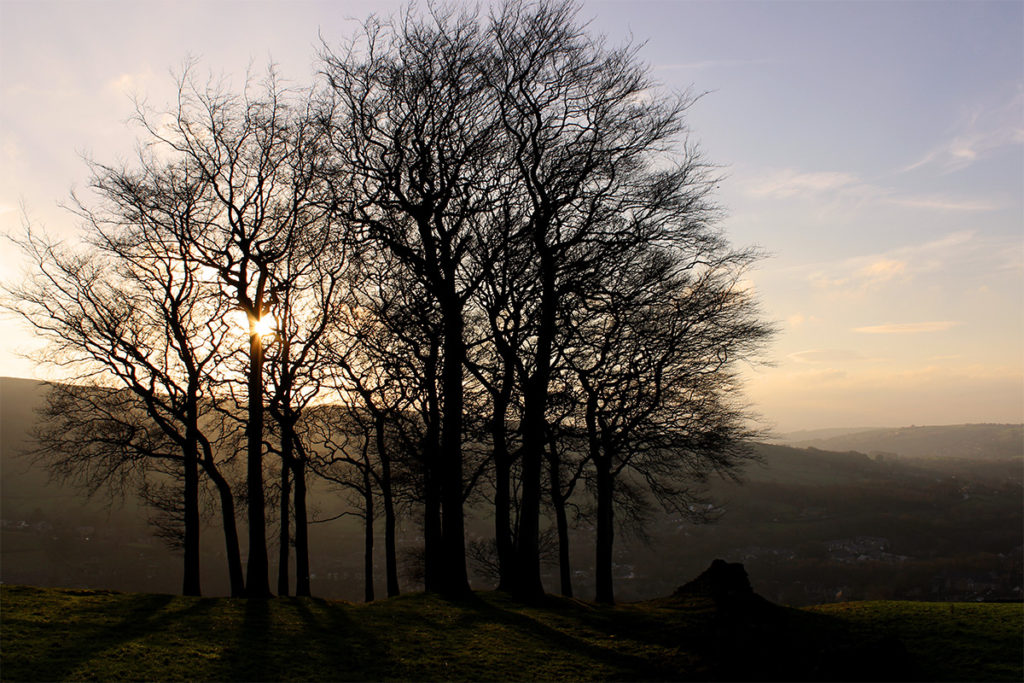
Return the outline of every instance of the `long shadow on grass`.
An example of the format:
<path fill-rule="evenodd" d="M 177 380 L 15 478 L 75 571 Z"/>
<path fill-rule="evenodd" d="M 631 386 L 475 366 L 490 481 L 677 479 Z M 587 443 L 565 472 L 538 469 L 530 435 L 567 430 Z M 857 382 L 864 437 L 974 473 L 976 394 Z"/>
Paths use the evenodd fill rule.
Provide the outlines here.
<path fill-rule="evenodd" d="M 603 635 L 609 638 L 609 647 L 603 646 L 553 627 L 531 616 L 510 610 L 483 600 L 477 599 L 459 603 L 468 616 L 472 621 L 499 624 L 520 632 L 546 650 L 553 649 L 568 653 L 574 653 L 614 670 L 613 677 L 618 680 L 655 680 L 669 678 L 680 681 L 682 672 L 668 670 L 646 657 L 621 651 L 623 646 L 613 641 L 614 634 L 592 622 L 581 621 L 598 636 Z"/>
<path fill-rule="evenodd" d="M 316 666 L 326 671 L 332 680 L 373 680 L 388 676 L 391 671 L 388 648 L 351 614 L 352 609 L 346 605 L 313 598 L 295 598 L 289 604 L 297 613 L 305 628 L 305 632 L 313 637 L 311 644 L 315 647 L 315 652 L 309 654 Z"/>
<path fill-rule="evenodd" d="M 175 598 L 170 595 L 151 595 L 129 596 L 119 597 L 117 604 L 108 599 L 89 606 L 75 605 L 70 613 L 64 613 L 71 619 L 57 627 L 27 620 L 5 618 L 5 629 L 17 629 L 28 636 L 38 633 L 38 640 L 49 643 L 49 651 L 32 653 L 32 658 L 24 660 L 24 669 L 18 667 L 22 662 L 5 658 L 3 678 L 9 680 L 62 680 L 74 677 L 76 671 L 82 664 L 100 658 L 102 653 L 115 650 L 127 642 L 140 640 L 151 634 L 173 630 L 184 620 L 205 614 L 212 608 L 213 600 L 200 600 L 183 610 L 167 611 L 167 607 Z"/>
<path fill-rule="evenodd" d="M 230 680 L 364 680 L 378 678 L 379 662 L 384 659 L 384 649 L 349 616 L 345 606 L 308 598 L 278 598 L 267 600 L 244 600 L 242 622 L 228 648 L 223 653 L 219 663 L 220 677 Z"/>

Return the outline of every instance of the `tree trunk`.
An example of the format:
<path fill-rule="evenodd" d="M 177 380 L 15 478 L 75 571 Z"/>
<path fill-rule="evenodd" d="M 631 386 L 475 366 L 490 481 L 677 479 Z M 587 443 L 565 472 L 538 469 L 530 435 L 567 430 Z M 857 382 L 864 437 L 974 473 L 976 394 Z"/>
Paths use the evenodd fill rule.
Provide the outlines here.
<path fill-rule="evenodd" d="M 385 423 L 382 415 L 377 415 L 375 419 L 375 434 L 378 456 L 381 466 L 380 487 L 384 506 L 385 522 L 385 556 L 387 597 L 394 597 L 400 594 L 398 579 L 396 540 L 396 515 L 391 485 L 390 453 L 385 436 Z"/>
<path fill-rule="evenodd" d="M 364 598 L 367 603 L 375 600 L 373 563 L 374 531 L 374 521 L 373 492 L 367 462 L 363 470 L 363 485 L 365 521 L 364 530 Z"/>
<path fill-rule="evenodd" d="M 199 502 L 199 446 L 198 409 L 196 397 L 197 389 L 195 382 L 190 382 L 188 389 L 189 393 L 185 409 L 187 421 L 183 456 L 184 476 L 183 502 L 184 508 L 184 548 L 183 595 L 201 596 L 200 569 L 200 525 Z"/>
<path fill-rule="evenodd" d="M 215 466 L 211 462 L 212 456 L 208 454 L 203 464 L 205 470 L 217 489 L 220 499 L 226 558 L 228 565 L 231 597 L 242 597 L 245 593 L 242 565 L 239 544 L 239 538 L 236 523 L 234 499 L 230 486 Z"/>
<path fill-rule="evenodd" d="M 438 592 L 441 588 L 441 500 L 439 471 L 440 467 L 440 432 L 441 414 L 436 379 L 438 372 L 440 348 L 436 338 L 431 338 L 430 351 L 424 365 L 425 388 L 427 395 L 426 429 L 420 455 L 422 466 L 423 500 L 424 504 L 423 521 L 424 550 L 423 555 L 423 571 L 424 591 L 429 592 Z"/>
<path fill-rule="evenodd" d="M 514 558 L 514 549 L 511 530 L 511 498 L 510 494 L 511 478 L 511 464 L 505 442 L 500 445 L 496 442 L 494 452 L 495 482 L 495 538 L 498 558 L 499 574 L 498 590 L 514 593 L 516 581 Z"/>
<path fill-rule="evenodd" d="M 455 291 L 449 291 L 444 307 L 444 358 L 442 370 L 443 414 L 441 441 L 442 480 L 441 484 L 442 526 L 442 572 L 441 593 L 451 597 L 461 597 L 470 594 L 466 562 L 463 503 L 462 422 L 465 349 L 461 308 Z"/>
<path fill-rule="evenodd" d="M 614 604 L 612 569 L 613 557 L 614 517 L 613 499 L 614 479 L 611 473 L 610 456 L 606 453 L 595 461 L 597 480 L 596 484 L 597 504 L 596 535 L 596 602 Z"/>
<path fill-rule="evenodd" d="M 523 395 L 522 495 L 519 531 L 517 538 L 517 595 L 523 599 L 532 600 L 542 598 L 544 591 L 540 576 L 539 531 L 542 467 L 546 437 L 546 410 L 551 368 L 551 355 L 555 331 L 555 316 L 557 304 L 554 279 L 554 264 L 542 245 L 537 245 L 541 252 L 542 288 L 534 372 L 525 384 Z"/>
<path fill-rule="evenodd" d="M 309 597 L 311 593 L 309 561 L 308 516 L 306 503 L 307 493 L 305 474 L 305 462 L 301 457 L 293 461 L 295 529 L 296 596 Z"/>
<path fill-rule="evenodd" d="M 269 570 L 266 537 L 262 463 L 264 415 L 263 402 L 263 376 L 264 354 L 262 339 L 255 329 L 254 320 L 250 324 L 249 374 L 248 381 L 247 464 L 247 491 L 249 538 L 246 595 L 251 598 L 267 598 L 272 596 L 269 586 Z"/>
<path fill-rule="evenodd" d="M 561 487 L 560 464 L 556 455 L 552 454 L 549 459 L 550 469 L 550 494 L 555 515 L 558 540 L 560 585 L 561 594 L 566 597 L 573 597 L 569 549 L 568 525 L 566 511 L 566 497 L 562 495 Z"/>
<path fill-rule="evenodd" d="M 283 432 L 280 490 L 280 525 L 279 544 L 278 595 L 283 596 L 289 595 L 289 579 L 290 535 L 289 531 L 290 521 L 290 480 L 289 475 L 291 456 L 288 452 L 290 443 L 290 436 L 286 433 L 290 430 L 284 425 Z"/>
<path fill-rule="evenodd" d="M 200 525 L 199 502 L 198 441 L 191 425 L 188 430 L 187 443 L 184 454 L 184 556 L 183 595 L 201 596 L 200 573 Z"/>
<path fill-rule="evenodd" d="M 429 469 L 425 475 L 424 490 L 424 518 L 423 523 L 424 545 L 424 591 L 429 592 L 440 592 L 442 588 L 441 583 L 441 576 L 442 571 L 440 557 L 441 535 L 441 497 L 434 477 Z"/>
<path fill-rule="evenodd" d="M 514 593 L 516 579 L 514 550 L 511 527 L 511 457 L 509 453 L 506 416 L 514 379 L 514 365 L 506 360 L 501 389 L 494 395 L 494 404 L 491 423 L 491 431 L 493 450 L 492 454 L 495 471 L 495 539 L 498 558 L 499 576 L 498 590 Z"/>

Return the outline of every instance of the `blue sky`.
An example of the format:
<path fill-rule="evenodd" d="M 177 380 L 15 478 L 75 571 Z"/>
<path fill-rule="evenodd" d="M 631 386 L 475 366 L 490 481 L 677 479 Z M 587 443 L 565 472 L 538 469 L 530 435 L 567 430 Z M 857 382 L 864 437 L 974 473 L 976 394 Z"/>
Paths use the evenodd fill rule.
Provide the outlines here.
<path fill-rule="evenodd" d="M 749 399 L 779 432 L 802 428 L 1024 420 L 1024 2 L 700 2 L 592 0 L 583 4 L 580 15 L 611 42 L 646 41 L 641 54 L 665 88 L 708 92 L 689 112 L 693 138 L 725 176 L 717 196 L 729 214 L 722 225 L 736 245 L 758 244 L 771 254 L 748 279 L 781 332 L 768 354 L 774 366 L 746 370 Z M 319 31 L 329 40 L 344 38 L 369 12 L 389 13 L 399 2 L 20 2 L 0 0 L 0 230 L 18 231 L 23 204 L 33 221 L 72 237 L 75 223 L 55 205 L 88 178 L 80 151 L 108 160 L 130 155 L 136 132 L 126 125 L 132 89 L 160 106 L 170 99 L 171 72 L 190 53 L 239 82 L 250 62 L 258 70 L 272 57 L 286 76 L 302 83 L 312 74 Z M 1 320 L 0 374 L 33 376 L 33 367 L 10 352 L 32 347 L 23 329 Z M 0 278 L 17 277 L 20 265 L 11 253 L 0 254 Z"/>

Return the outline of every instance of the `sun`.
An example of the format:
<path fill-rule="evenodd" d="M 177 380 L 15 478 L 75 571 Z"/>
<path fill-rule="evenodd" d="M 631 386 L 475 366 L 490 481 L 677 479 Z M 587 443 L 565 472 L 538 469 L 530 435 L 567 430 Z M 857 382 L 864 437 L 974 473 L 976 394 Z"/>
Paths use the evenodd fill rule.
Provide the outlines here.
<path fill-rule="evenodd" d="M 276 332 L 276 321 L 273 315 L 268 315 L 254 320 L 252 324 L 252 329 L 254 332 L 262 337 L 274 335 Z"/>

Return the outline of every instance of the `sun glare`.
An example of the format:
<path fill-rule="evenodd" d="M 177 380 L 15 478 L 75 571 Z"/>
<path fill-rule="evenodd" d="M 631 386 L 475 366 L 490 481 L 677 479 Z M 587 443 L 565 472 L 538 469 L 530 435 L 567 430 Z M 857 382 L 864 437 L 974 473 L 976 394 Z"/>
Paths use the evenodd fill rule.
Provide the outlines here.
<path fill-rule="evenodd" d="M 273 316 L 268 315 L 254 321 L 253 326 L 254 331 L 261 336 L 269 336 L 275 334 L 276 330 L 276 321 Z"/>
<path fill-rule="evenodd" d="M 271 314 L 266 315 L 262 318 L 256 319 L 252 322 L 252 327 L 250 327 L 250 316 L 244 311 L 235 309 L 231 315 L 231 319 L 247 332 L 254 331 L 262 337 L 273 336 L 276 332 L 277 322 L 275 317 Z"/>

